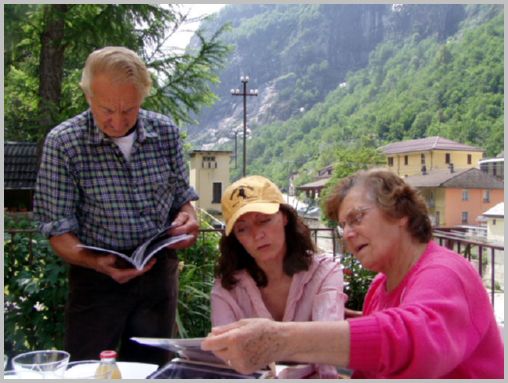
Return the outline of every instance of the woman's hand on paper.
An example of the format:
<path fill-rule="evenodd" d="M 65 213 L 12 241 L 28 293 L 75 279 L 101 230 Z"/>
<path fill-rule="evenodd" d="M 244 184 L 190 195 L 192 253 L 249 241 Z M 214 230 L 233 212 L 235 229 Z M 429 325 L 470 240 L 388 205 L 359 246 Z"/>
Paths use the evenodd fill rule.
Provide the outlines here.
<path fill-rule="evenodd" d="M 271 320 L 260 318 L 254 318 L 250 319 L 245 319 L 223 326 L 215 327 L 202 343 L 202 349 L 211 351 L 231 367 L 237 371 L 244 374 L 249 374 L 267 366 L 272 362 L 280 360 L 283 355 L 282 352 L 284 348 L 283 337 L 279 336 L 281 333 L 278 329 L 279 323 Z"/>

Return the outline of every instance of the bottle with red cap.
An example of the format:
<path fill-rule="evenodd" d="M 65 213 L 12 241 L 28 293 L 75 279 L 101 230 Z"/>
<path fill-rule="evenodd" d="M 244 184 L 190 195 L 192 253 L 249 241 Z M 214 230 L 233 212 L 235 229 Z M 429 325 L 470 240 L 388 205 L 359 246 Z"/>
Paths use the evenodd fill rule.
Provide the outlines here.
<path fill-rule="evenodd" d="M 105 350 L 100 353 L 100 363 L 98 367 L 96 372 L 96 376 L 106 379 L 121 379 L 121 373 L 116 362 L 117 355 L 116 351 L 112 350 Z"/>

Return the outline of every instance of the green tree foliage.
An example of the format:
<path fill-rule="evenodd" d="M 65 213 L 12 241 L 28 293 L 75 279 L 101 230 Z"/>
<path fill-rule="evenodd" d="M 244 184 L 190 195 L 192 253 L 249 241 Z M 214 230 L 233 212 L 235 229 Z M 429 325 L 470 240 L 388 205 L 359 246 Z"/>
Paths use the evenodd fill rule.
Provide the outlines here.
<path fill-rule="evenodd" d="M 360 170 L 364 170 L 376 166 L 380 166 L 386 163 L 383 155 L 373 147 L 361 146 L 357 148 L 346 147 L 338 148 L 336 153 L 333 173 L 329 183 L 334 184 L 346 177 Z"/>
<path fill-rule="evenodd" d="M 461 24 L 456 34 L 443 41 L 432 35 L 422 39 L 407 38 L 403 40 L 388 40 L 378 45 L 369 57 L 369 63 L 365 68 L 349 73 L 344 83 L 328 94 L 324 101 L 317 104 L 303 114 L 282 122 L 276 122 L 257 127 L 248 146 L 248 173 L 257 172 L 269 176 L 281 185 L 285 185 L 288 173 L 298 171 L 297 185 L 307 182 L 317 174 L 317 170 L 337 160 L 338 147 L 377 147 L 391 142 L 437 135 L 486 149 L 486 156 L 494 156 L 503 150 L 504 108 L 503 14 L 499 12 L 489 20 L 473 22 L 468 18 Z M 365 143 L 368 136 L 371 143 Z"/>
<path fill-rule="evenodd" d="M 363 145 L 359 145 L 358 147 L 342 147 L 337 149 L 334 155 L 333 170 L 332 175 L 322 193 L 321 203 L 323 203 L 336 185 L 344 178 L 360 170 L 365 170 L 370 168 L 384 165 L 386 163 L 383 155 L 375 148 L 371 146 L 368 146 L 373 144 L 366 138 Z M 329 227 L 335 227 L 338 222 L 333 222 L 323 218 Z"/>
<path fill-rule="evenodd" d="M 221 26 L 208 33 L 209 38 L 203 38 L 203 32 L 199 32 L 199 43 L 194 50 L 176 54 L 163 44 L 177 30 L 187 22 L 187 15 L 180 13 L 178 5 L 124 4 L 69 4 L 64 7 L 56 5 L 30 5 L 10 4 L 5 6 L 6 16 L 5 89 L 5 138 L 11 140 L 40 141 L 51 126 L 86 109 L 87 105 L 78 84 L 84 61 L 91 51 L 107 45 L 124 45 L 139 53 L 153 74 L 154 89 L 144 106 L 171 115 L 177 123 L 193 121 L 189 113 L 198 111 L 200 107 L 211 104 L 217 99 L 209 87 L 218 80 L 216 72 L 222 65 L 230 49 L 219 40 L 226 27 Z M 63 49 L 64 59 L 61 65 L 49 65 L 55 57 L 54 49 L 60 45 Z M 43 126 L 44 107 L 50 111 L 50 126 Z M 54 94 L 49 98 L 44 84 L 57 88 L 48 92 Z M 53 33 L 60 27 L 60 34 Z M 48 35 L 57 37 L 48 39 Z"/>

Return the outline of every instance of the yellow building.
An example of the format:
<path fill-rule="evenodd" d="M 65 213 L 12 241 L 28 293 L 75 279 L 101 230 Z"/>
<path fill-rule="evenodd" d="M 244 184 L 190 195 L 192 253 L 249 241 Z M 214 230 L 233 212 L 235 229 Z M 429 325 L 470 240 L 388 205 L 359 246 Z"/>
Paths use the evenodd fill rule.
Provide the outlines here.
<path fill-rule="evenodd" d="M 460 143 L 444 138 L 436 136 L 419 139 L 397 142 L 379 148 L 386 157 L 388 168 L 400 176 L 411 176 L 419 174 L 424 174 L 432 170 L 447 169 L 455 170 L 471 168 L 480 168 L 478 163 L 483 157 L 483 149 Z"/>
<path fill-rule="evenodd" d="M 483 156 L 483 149 L 463 144 L 438 136 L 393 143 L 379 148 L 386 158 L 388 168 L 400 176 L 405 178 L 406 182 L 419 189 L 426 200 L 433 226 L 450 227 L 462 225 L 480 225 L 479 218 L 484 211 L 504 200 L 504 186 L 501 180 L 481 170 L 479 163 Z"/>
<path fill-rule="evenodd" d="M 195 150 L 190 153 L 190 172 L 189 176 L 191 185 L 195 188 L 200 198 L 196 201 L 195 206 L 211 213 L 221 213 L 220 201 L 224 190 L 230 184 L 229 177 L 229 167 L 232 151 Z"/>

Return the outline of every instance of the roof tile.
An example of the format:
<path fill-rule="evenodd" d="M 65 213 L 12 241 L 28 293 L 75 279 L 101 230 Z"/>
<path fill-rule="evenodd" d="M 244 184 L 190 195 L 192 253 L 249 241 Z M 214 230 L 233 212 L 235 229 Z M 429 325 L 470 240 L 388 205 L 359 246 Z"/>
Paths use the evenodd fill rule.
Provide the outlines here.
<path fill-rule="evenodd" d="M 20 142 L 6 141 L 4 144 L 4 189 L 34 189 L 38 169 L 37 144 L 29 142 Z"/>
<path fill-rule="evenodd" d="M 385 155 L 401 153 L 405 153 L 418 151 L 441 150 L 470 151 L 481 152 L 485 151 L 483 149 L 460 143 L 438 136 L 424 138 L 404 141 L 397 142 L 386 145 L 379 148 Z"/>
<path fill-rule="evenodd" d="M 449 170 L 443 169 L 429 171 L 426 175 L 417 175 L 405 177 L 405 181 L 414 187 L 434 187 L 455 188 L 474 189 L 478 188 L 485 189 L 504 189 L 503 181 L 476 168 L 455 170 L 452 174 Z"/>

